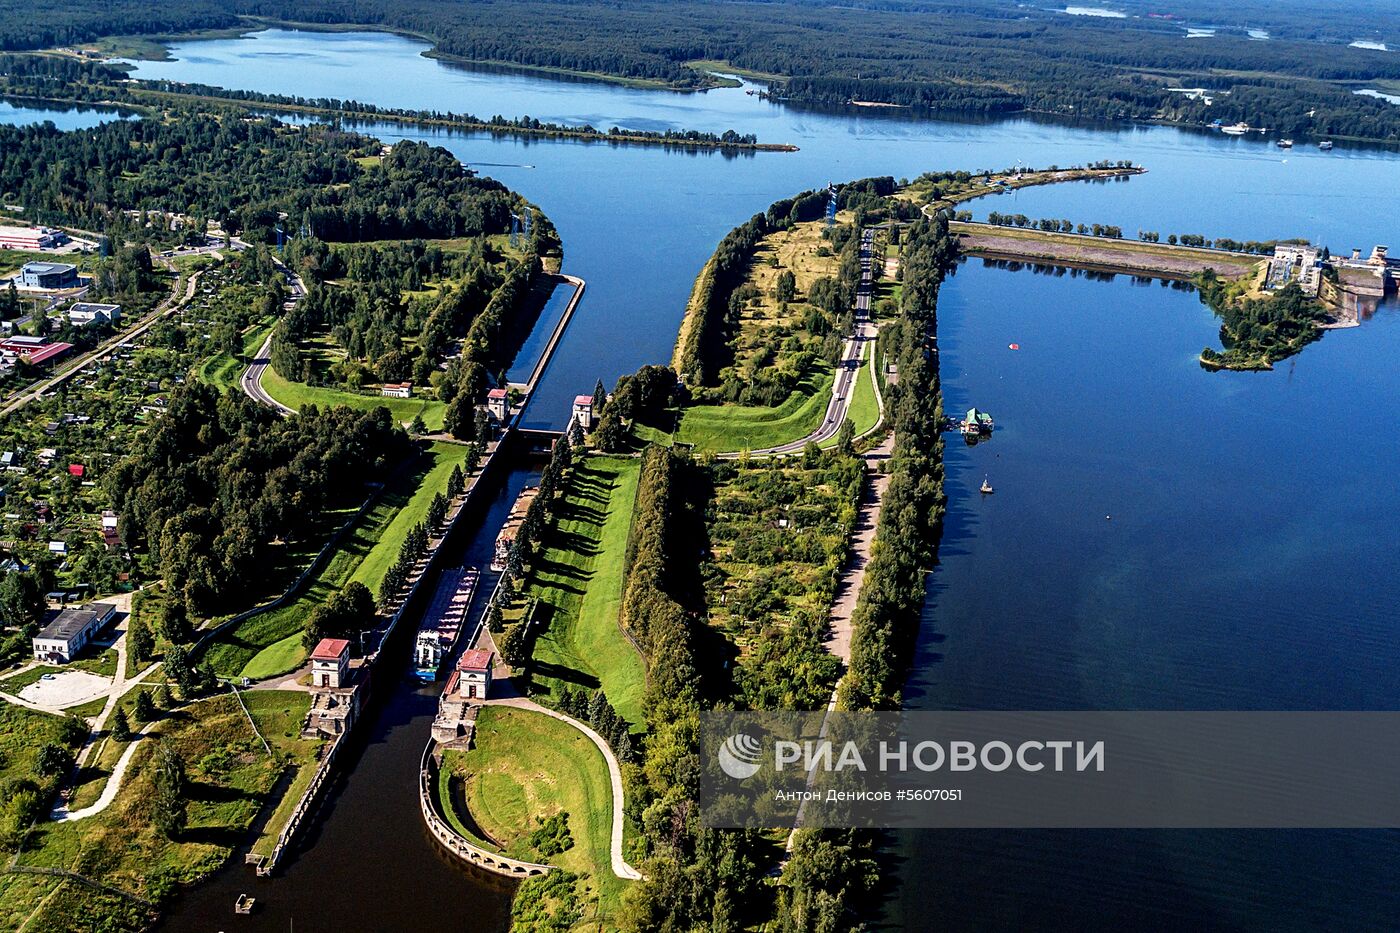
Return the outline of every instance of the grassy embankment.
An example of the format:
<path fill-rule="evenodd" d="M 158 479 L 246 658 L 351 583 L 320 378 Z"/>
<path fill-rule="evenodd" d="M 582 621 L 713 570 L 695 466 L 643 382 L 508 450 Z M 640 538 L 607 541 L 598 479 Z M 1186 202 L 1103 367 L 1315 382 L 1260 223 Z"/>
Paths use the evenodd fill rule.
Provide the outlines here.
<path fill-rule="evenodd" d="M 610 702 L 627 722 L 639 725 L 644 719 L 645 668 L 640 654 L 625 637 L 618 622 L 623 589 L 626 551 L 640 471 L 640 461 L 596 456 L 581 461 L 571 472 L 557 506 L 558 520 L 544 535 L 542 552 L 535 560 L 523 595 L 538 598 L 548 623 L 534 643 L 532 675 L 535 685 L 553 693 L 560 687 L 603 689 Z"/>
<path fill-rule="evenodd" d="M 1264 260 L 1258 256 L 1221 250 L 1157 244 L 1133 240 L 1041 231 L 1037 229 L 952 222 L 949 230 L 958 236 L 963 250 L 973 255 L 1005 256 L 1028 261 L 1060 262 L 1110 270 L 1161 275 L 1169 278 L 1188 279 L 1210 268 L 1225 277 L 1251 276 Z"/>
<path fill-rule="evenodd" d="M 195 369 L 195 378 L 222 390 L 238 386 L 241 374 L 253 359 L 275 323 L 272 319 L 264 319 L 247 328 L 241 335 L 241 350 L 236 357 L 222 351 L 207 359 Z"/>
<path fill-rule="evenodd" d="M 265 391 L 278 402 L 297 410 L 307 405 L 334 406 L 341 405 L 360 410 L 372 410 L 379 407 L 386 407 L 397 421 L 407 425 L 417 416 L 421 416 L 430 431 L 442 430 L 445 404 L 435 399 L 416 398 L 404 399 L 383 397 L 378 394 L 359 393 L 334 388 L 313 386 L 284 379 L 271 366 L 264 370 L 262 385 Z"/>
<path fill-rule="evenodd" d="M 101 813 L 75 823 L 42 823 L 20 858 L 21 865 L 67 870 L 159 903 L 182 884 L 192 883 L 218 868 L 244 837 L 288 764 L 305 768 L 313 762 L 319 742 L 299 738 L 299 726 L 310 701 L 306 694 L 268 691 L 244 695 L 259 730 L 273 748 L 273 758 L 267 755 L 236 700 L 225 694 L 165 712 L 151 730 L 181 754 L 188 772 L 188 828 L 172 842 L 157 831 L 150 816 L 152 739 L 145 738 L 114 802 Z M 144 929 L 150 924 L 146 910 L 137 903 L 69 881 L 42 876 L 0 875 L 0 928 L 42 930 L 100 929 L 120 933 Z"/>
<path fill-rule="evenodd" d="M 303 624 L 311 610 L 352 581 L 359 581 L 376 593 L 386 571 L 396 559 L 409 529 L 425 519 L 433 495 L 444 490 L 452 467 L 465 461 L 467 448 L 461 445 L 433 443 L 427 452 L 392 476 L 376 502 L 359 520 L 293 601 L 250 618 L 210 646 L 206 658 L 220 674 L 261 679 L 294 670 L 304 661 L 306 652 L 301 642 Z"/>
<path fill-rule="evenodd" d="M 545 862 L 588 876 L 587 887 L 599 900 L 599 920 L 616 916 L 625 883 L 611 870 L 610 847 L 612 797 L 606 762 L 591 741 L 574 727 L 539 713 L 505 707 L 486 707 L 477 719 L 475 748 L 467 752 L 448 752 L 444 757 L 443 772 L 450 772 L 476 826 L 506 855 L 532 861 Z M 528 839 L 541 820 L 565 812 L 573 846 L 555 855 L 544 857 Z M 452 813 L 454 793 L 445 793 L 447 781 L 438 786 L 444 809 Z"/>
<path fill-rule="evenodd" d="M 738 289 L 747 295 L 729 346 L 733 362 L 720 379 L 730 375 L 749 387 L 779 372 L 792 379 L 795 389 L 778 405 L 725 404 L 688 406 L 681 413 L 675 439 L 702 449 L 728 452 L 776 446 L 799 438 L 819 428 L 829 400 L 835 368 L 824 358 L 824 338 L 807 330 L 806 321 L 819 312 L 805 301 L 818 279 L 837 277 L 840 260 L 823 237 L 825 221 L 798 224 L 789 229 L 770 233 L 757 245 L 744 282 Z M 780 302 L 776 296 L 779 276 L 784 272 L 792 272 L 796 289 L 792 301 Z M 693 304 L 682 327 L 681 342 L 697 310 Z"/>

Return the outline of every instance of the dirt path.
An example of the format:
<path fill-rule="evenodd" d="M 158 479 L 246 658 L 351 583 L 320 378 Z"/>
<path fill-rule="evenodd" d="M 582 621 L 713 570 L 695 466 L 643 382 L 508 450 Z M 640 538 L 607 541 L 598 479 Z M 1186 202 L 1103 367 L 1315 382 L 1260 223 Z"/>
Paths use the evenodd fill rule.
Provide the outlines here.
<path fill-rule="evenodd" d="M 889 477 L 880 470 L 892 452 L 893 439 L 892 435 L 864 456 L 865 476 L 863 480 L 861 499 L 851 541 L 850 553 L 841 573 L 829 619 L 830 631 L 826 648 L 845 665 L 849 664 L 852 633 L 852 619 L 867 566 L 869 562 Z"/>

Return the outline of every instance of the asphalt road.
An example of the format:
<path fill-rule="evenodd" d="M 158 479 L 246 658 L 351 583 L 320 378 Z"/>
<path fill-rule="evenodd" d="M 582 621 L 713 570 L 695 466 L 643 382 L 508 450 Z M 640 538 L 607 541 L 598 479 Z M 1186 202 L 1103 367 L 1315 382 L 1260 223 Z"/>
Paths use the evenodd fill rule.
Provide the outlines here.
<path fill-rule="evenodd" d="M 253 360 L 240 376 L 240 386 L 243 392 L 258 403 L 274 409 L 281 415 L 286 416 L 294 413 L 292 409 L 284 405 L 268 394 L 262 385 L 263 376 L 270 363 L 272 336 L 270 333 Z M 288 309 L 302 299 L 306 293 L 304 281 L 279 260 L 274 258 L 274 262 L 287 279 L 289 292 L 288 299 L 284 304 L 284 309 Z"/>
<path fill-rule="evenodd" d="M 823 422 L 817 429 L 801 439 L 783 445 L 750 451 L 750 455 L 774 455 L 800 452 L 808 443 L 820 443 L 836 436 L 847 416 L 866 343 L 875 339 L 878 329 L 870 319 L 871 301 L 873 287 L 872 266 L 874 259 L 872 252 L 873 230 L 862 231 L 860 252 L 861 276 L 855 299 L 855 312 L 853 332 L 847 340 L 838 366 L 832 393 Z"/>

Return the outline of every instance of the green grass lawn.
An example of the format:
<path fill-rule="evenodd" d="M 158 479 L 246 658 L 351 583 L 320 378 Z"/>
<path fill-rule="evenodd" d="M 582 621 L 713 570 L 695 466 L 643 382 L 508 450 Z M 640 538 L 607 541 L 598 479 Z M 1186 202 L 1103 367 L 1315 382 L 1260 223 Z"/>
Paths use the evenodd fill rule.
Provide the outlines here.
<path fill-rule="evenodd" d="M 269 759 L 236 701 L 226 693 L 169 712 L 154 728 L 161 742 L 170 744 L 185 760 L 189 781 L 188 828 L 172 842 L 152 825 L 150 763 L 156 739 L 144 739 L 114 803 L 101 813 L 76 823 L 41 823 L 20 859 L 24 865 L 72 870 L 122 890 L 158 900 L 174 886 L 195 881 L 217 869 L 241 843 L 287 764 L 310 767 L 321 742 L 299 738 L 299 726 L 309 704 L 309 694 L 266 690 L 245 695 L 253 719 L 275 752 Z M 112 898 L 79 885 L 43 878 L 41 886 L 7 885 L 0 887 L 0 927 L 14 930 L 27 923 L 32 930 L 99 929 L 122 933 L 148 928 L 149 917 L 112 910 Z M 61 885 L 60 896 L 50 899 L 45 896 Z"/>
<path fill-rule="evenodd" d="M 846 416 L 853 422 L 855 436 L 859 436 L 875 427 L 879 420 L 879 405 L 872 379 L 874 349 L 868 349 L 854 384 L 850 405 Z M 837 440 L 833 437 L 819 445 L 825 448 L 834 447 Z"/>
<path fill-rule="evenodd" d="M 416 415 L 421 415 L 430 432 L 441 430 L 446 407 L 444 403 L 435 399 L 416 398 L 406 399 L 388 398 L 377 395 L 362 394 L 332 388 L 311 386 L 286 380 L 270 367 L 264 371 L 263 387 L 274 399 L 291 408 L 298 410 L 308 404 L 327 406 L 343 405 L 359 410 L 372 410 L 378 407 L 387 407 L 394 418 L 404 424 L 410 423 Z"/>
<path fill-rule="evenodd" d="M 696 405 L 685 410 L 678 434 L 679 442 L 695 445 L 699 449 L 727 452 L 773 447 L 799 439 L 817 429 L 820 425 L 830 399 L 833 374 L 829 372 L 806 380 L 778 407 L 727 405 Z"/>
<path fill-rule="evenodd" d="M 443 765 L 462 777 L 471 818 L 486 836 L 497 841 L 504 852 L 516 858 L 547 862 L 589 877 L 589 888 L 599 896 L 601 913 L 614 917 L 625 883 L 612 872 L 610 856 L 611 790 L 606 764 L 600 752 L 585 735 L 567 724 L 538 713 L 505 707 L 485 707 L 477 720 L 475 748 L 468 752 L 447 752 Z M 574 846 L 546 859 L 532 847 L 527 836 L 538 826 L 536 820 L 562 812 L 568 813 L 567 823 Z"/>
<path fill-rule="evenodd" d="M 196 368 L 195 375 L 198 380 L 222 390 L 238 385 L 240 375 L 254 357 L 275 322 L 269 318 L 258 322 L 247 329 L 242 335 L 242 349 L 237 358 L 222 351 L 207 359 Z"/>
<path fill-rule="evenodd" d="M 544 552 L 535 559 L 524 595 L 537 598 L 551 609 L 541 609 L 549 623 L 535 640 L 533 674 L 535 684 L 553 692 L 562 686 L 595 688 L 601 684 L 610 702 L 629 723 L 640 724 L 644 717 L 645 668 L 641 657 L 619 628 L 619 614 L 624 582 L 624 562 L 640 472 L 640 460 L 593 456 L 580 462 L 570 475 L 558 506 L 558 522 L 544 535 Z"/>
<path fill-rule="evenodd" d="M 208 648 L 206 659 L 224 676 L 267 677 L 297 669 L 306 656 L 301 641 L 303 625 L 311 610 L 353 580 L 364 583 L 375 594 L 385 574 L 396 558 L 409 529 L 424 519 L 434 494 L 444 490 L 452 467 L 465 461 L 468 448 L 463 445 L 434 443 L 420 458 L 396 472 L 374 505 L 359 520 L 296 599 L 277 608 L 251 617 Z"/>

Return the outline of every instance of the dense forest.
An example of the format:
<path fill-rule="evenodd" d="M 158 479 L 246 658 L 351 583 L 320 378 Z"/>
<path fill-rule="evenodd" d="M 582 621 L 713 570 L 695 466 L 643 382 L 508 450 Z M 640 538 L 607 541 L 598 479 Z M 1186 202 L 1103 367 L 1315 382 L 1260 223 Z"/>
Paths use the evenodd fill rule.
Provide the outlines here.
<path fill-rule="evenodd" d="M 130 543 L 145 550 L 169 592 L 180 594 L 190 616 L 217 613 L 239 595 L 259 584 L 275 547 L 316 538 L 325 512 L 364 500 L 367 482 L 382 480 L 389 469 L 410 452 L 407 437 L 382 407 L 370 412 L 310 407 L 286 420 L 233 391 L 222 395 L 210 387 L 196 382 L 172 394 L 166 415 L 150 427 L 142 446 L 110 471 L 104 484 Z"/>
<path fill-rule="evenodd" d="M 1346 44 L 1356 38 L 1397 41 L 1395 19 L 1377 0 L 1301 13 L 1253 0 L 1225 16 L 1195 0 L 1180 0 L 1120 18 L 1073 16 L 998 0 L 973 0 L 967 3 L 873 0 L 855 7 L 799 0 L 761 3 L 721 3 L 716 0 L 642 0 L 616 5 L 594 0 L 510 0 L 503 2 L 344 0 L 206 0 L 158 14 L 132 0 L 64 8 L 36 18 L 14 0 L 0 0 L 0 48 L 31 48 L 78 42 L 113 33 L 155 34 L 194 27 L 223 28 L 236 22 L 235 14 L 323 24 L 357 23 L 412 32 L 434 40 L 439 55 L 606 74 L 688 88 L 708 86 L 713 79 L 687 63 L 718 59 L 743 69 L 782 76 L 774 93 L 801 101 L 843 104 L 855 98 L 950 112 L 1005 113 L 1028 110 L 1080 118 L 1166 120 L 1197 124 L 1244 121 L 1292 135 L 1317 134 L 1385 139 L 1400 139 L 1400 113 L 1384 101 L 1352 94 L 1366 82 L 1400 79 L 1400 57 Z M 1180 86 L 1205 86 L 1215 93 L 1212 105 L 1169 91 Z M 1216 27 L 1210 38 L 1185 39 L 1187 24 Z"/>
<path fill-rule="evenodd" d="M 325 126 L 289 127 L 270 119 L 221 117 L 195 110 L 172 112 L 170 120 L 116 120 L 80 133 L 61 133 L 51 125 L 0 128 L 0 192 L 6 203 L 18 203 L 37 222 L 64 223 L 101 231 L 123 210 L 157 210 L 220 222 L 226 232 L 257 242 L 273 242 L 278 223 L 303 224 L 318 238 L 330 241 L 471 236 L 507 231 L 516 199 L 498 182 L 467 176 L 458 160 L 444 149 L 407 141 L 394 147 L 384 158 L 366 166 L 355 159 L 381 152 L 377 140 Z"/>

